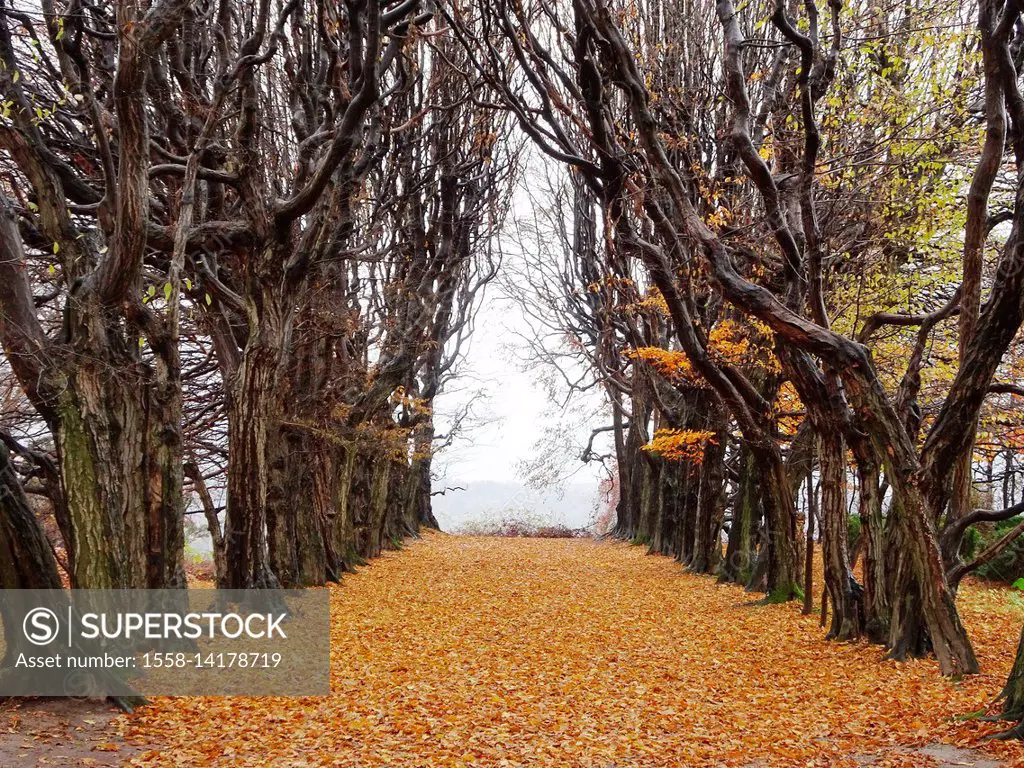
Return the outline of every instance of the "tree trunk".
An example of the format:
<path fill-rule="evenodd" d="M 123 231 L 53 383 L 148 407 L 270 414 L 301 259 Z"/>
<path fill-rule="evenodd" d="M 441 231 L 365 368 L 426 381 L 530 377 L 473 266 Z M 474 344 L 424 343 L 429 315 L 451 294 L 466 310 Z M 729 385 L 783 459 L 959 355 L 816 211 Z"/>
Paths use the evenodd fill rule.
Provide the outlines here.
<path fill-rule="evenodd" d="M 781 456 L 776 448 L 769 446 L 755 449 L 755 458 L 761 481 L 762 492 L 761 497 L 764 510 L 767 537 L 766 542 L 767 568 L 766 603 L 783 602 L 803 596 L 799 584 L 797 552 L 795 542 L 795 498 Z"/>
<path fill-rule="evenodd" d="M 376 457 L 375 461 L 371 459 L 371 480 L 369 502 L 369 530 L 368 545 L 364 557 L 371 558 L 379 556 L 383 550 L 386 543 L 391 543 L 385 541 L 385 528 L 387 520 L 389 482 L 392 472 L 394 462 L 382 457 Z"/>
<path fill-rule="evenodd" d="M 676 472 L 679 489 L 676 500 L 676 514 L 678 522 L 679 538 L 677 550 L 673 552 L 684 565 L 690 565 L 694 556 L 697 533 L 696 529 L 699 506 L 699 500 L 700 466 L 691 462 L 682 462 Z"/>
<path fill-rule="evenodd" d="M 646 478 L 650 471 L 646 455 L 641 450 L 648 440 L 647 425 L 650 415 L 650 411 L 643 401 L 640 393 L 635 392 L 631 402 L 632 410 L 624 444 L 624 452 L 620 461 L 620 469 L 624 474 L 623 483 L 620 488 L 620 497 L 618 507 L 618 520 L 615 532 L 616 536 L 625 540 L 644 543 L 640 531 L 644 489 Z"/>
<path fill-rule="evenodd" d="M 638 505 L 638 520 L 636 536 L 636 542 L 649 547 L 653 542 L 655 534 L 660 496 L 659 489 L 659 473 L 656 463 L 657 459 L 645 452 L 639 450 L 636 461 L 636 470 L 633 476 L 633 489 Z"/>
<path fill-rule="evenodd" d="M 1024 723 L 1024 628 L 1022 630 L 1014 662 L 1005 685 L 1000 694 L 1003 704 L 1001 715 L 1003 719 Z M 1002 736 L 1005 737 L 1024 738 L 1024 725 L 1019 725 Z"/>
<path fill-rule="evenodd" d="M 864 559 L 863 563 L 864 593 L 863 599 L 865 623 L 864 632 L 873 643 L 884 643 L 888 637 L 891 617 L 890 594 L 887 587 L 886 560 L 886 532 L 883 514 L 878 463 L 871 457 L 858 455 L 857 462 L 859 485 L 859 513 L 861 521 L 861 537 L 864 541 Z"/>
<path fill-rule="evenodd" d="M 861 635 L 859 601 L 854 592 L 848 552 L 848 534 L 845 483 L 845 447 L 840 431 L 822 430 L 819 434 L 819 465 L 821 469 L 822 512 L 822 543 L 825 582 L 833 607 L 829 638 L 844 641 L 853 639 Z"/>
<path fill-rule="evenodd" d="M 804 599 L 802 613 L 808 616 L 813 610 L 814 540 L 815 520 L 817 511 L 815 483 L 813 473 L 809 472 L 806 479 L 807 495 L 806 540 L 804 555 L 805 559 L 804 566 Z"/>
<path fill-rule="evenodd" d="M 649 518 L 650 541 L 648 550 L 650 554 L 674 555 L 674 545 L 677 540 L 679 523 L 677 516 L 678 490 L 676 486 L 676 468 L 658 456 L 651 464 Z"/>
<path fill-rule="evenodd" d="M 57 564 L 50 545 L 43 530 L 30 506 L 11 463 L 6 449 L 0 449 L 0 589 L 61 589 L 62 585 Z M 6 632 L 5 637 L 14 637 L 12 633 Z"/>
<path fill-rule="evenodd" d="M 167 370 L 157 347 L 157 371 L 135 359 L 120 329 L 108 327 L 101 309 L 85 294 L 69 322 L 74 337 L 81 337 L 83 346 L 61 373 L 63 387 L 56 399 L 55 441 L 71 532 L 72 587 L 84 589 L 137 588 L 184 588 L 184 511 L 180 411 L 180 381 Z"/>
<path fill-rule="evenodd" d="M 69 605 L 51 547 L 42 528 L 29 505 L 26 497 L 11 464 L 6 450 L 0 450 L 0 589 L 13 590 L 30 589 L 53 590 L 55 598 L 64 603 L 64 607 L 53 606 L 62 614 Z M 19 625 L 10 614 L 6 602 L 0 602 L 0 614 L 6 639 L 3 666 L 11 666 L 12 660 L 20 651 L 37 656 L 41 649 L 28 644 Z M 146 701 L 140 696 L 113 696 L 112 700 L 127 712 Z M 76 645 L 77 653 L 95 655 L 100 649 Z M 53 674 L 62 677 L 67 673 L 63 670 L 54 668 L 37 673 L 43 675 Z M 53 653 L 56 647 L 52 645 L 42 651 L 47 654 Z M 100 669 L 96 674 L 106 676 L 108 672 Z"/>
<path fill-rule="evenodd" d="M 626 431 L 624 427 L 620 405 L 620 399 L 617 391 L 611 390 L 609 396 L 612 400 L 613 433 L 618 487 L 618 497 L 616 505 L 616 522 L 609 534 L 616 538 L 628 540 L 632 539 L 635 534 L 635 524 L 631 517 L 631 505 L 629 497 L 631 464 L 626 445 Z"/>
<path fill-rule="evenodd" d="M 269 566 L 266 524 L 266 509 L 269 485 L 270 440 L 277 437 L 279 407 L 278 386 L 284 343 L 284 313 L 273 287 L 262 286 L 256 290 L 257 300 L 248 297 L 249 338 L 239 366 L 228 386 L 228 448 L 226 538 L 228 569 L 227 586 L 232 589 L 275 588 L 281 586 Z"/>
<path fill-rule="evenodd" d="M 334 502 L 329 520 L 329 560 L 332 569 L 338 577 L 342 572 L 353 570 L 355 566 L 364 562 L 357 551 L 356 523 L 353 511 L 355 499 L 354 488 L 357 482 L 357 452 L 351 444 L 340 449 L 335 464 L 335 479 Z"/>
<path fill-rule="evenodd" d="M 355 448 L 347 505 L 352 521 L 352 546 L 358 562 L 378 556 L 383 548 L 388 501 L 388 491 L 392 460 L 375 449 Z"/>
<path fill-rule="evenodd" d="M 36 589 L 61 590 L 62 586 L 57 564 L 44 531 L 30 506 L 9 458 L 6 448 L 0 448 L 0 589 Z M 16 655 L 22 652 L 33 654 L 39 650 L 28 643 L 6 600 L 0 603 L 0 616 L 2 620 L 5 640 L 4 666 L 11 666 Z"/>
<path fill-rule="evenodd" d="M 435 432 L 432 414 L 425 423 L 419 426 L 419 431 L 415 437 L 415 447 L 412 468 L 412 474 L 415 480 L 415 495 L 416 527 L 421 526 L 440 531 L 440 526 L 433 512 L 431 491 L 432 487 L 432 445 Z"/>
<path fill-rule="evenodd" d="M 720 543 L 719 538 L 722 524 L 725 465 L 724 467 L 727 434 L 724 428 L 718 430 L 706 446 L 701 467 L 693 556 L 689 565 L 691 570 L 697 573 L 711 573 L 717 568 L 721 557 Z"/>
<path fill-rule="evenodd" d="M 754 547 L 754 536 L 761 517 L 760 509 L 759 488 L 756 479 L 756 469 L 752 452 L 745 445 L 741 445 L 739 480 L 737 484 L 737 490 L 724 560 L 721 566 L 719 580 L 732 583 L 747 584 L 752 576 L 756 555 Z"/>
<path fill-rule="evenodd" d="M 929 467 L 935 462 L 937 453 L 920 462 L 910 437 L 902 427 L 885 393 L 873 372 L 873 365 L 868 357 L 861 366 L 872 371 L 871 375 L 859 374 L 854 365 L 843 370 L 844 384 L 861 422 L 859 428 L 870 438 L 872 451 L 883 459 L 886 476 L 892 487 L 893 501 L 888 528 L 890 539 L 887 546 L 895 560 L 889 571 L 896 576 L 890 584 L 890 595 L 894 596 L 889 638 L 890 657 L 898 659 L 921 653 L 932 647 L 944 675 L 977 673 L 979 669 L 976 656 L 957 612 L 952 593 L 947 584 L 944 566 L 936 535 L 935 523 L 941 499 L 933 494 L 927 497 L 921 492 L 925 487 L 935 491 L 934 484 L 924 481 L 934 473 Z M 939 454 L 946 450 L 946 443 L 940 440 Z M 929 453 L 927 440 L 922 455 Z"/>
<path fill-rule="evenodd" d="M 312 481 L 308 459 L 306 435 L 301 428 L 282 425 L 268 445 L 268 473 L 265 513 L 267 540 L 267 560 L 271 570 L 283 588 L 294 588 L 300 584 L 297 544 L 299 509 L 311 507 L 313 491 Z"/>
<path fill-rule="evenodd" d="M 896 563 L 890 593 L 894 598 L 889 638 L 889 657 L 901 660 L 909 655 L 922 656 L 930 647 L 934 652 L 944 675 L 978 673 L 978 662 L 955 607 L 952 593 L 947 584 L 938 545 L 920 495 L 915 486 L 900 483 L 894 478 L 894 521 L 889 525 L 893 535 L 888 543 Z"/>
<path fill-rule="evenodd" d="M 383 527 L 382 546 L 386 549 L 398 549 L 404 539 L 416 535 L 416 523 L 407 512 L 410 506 L 411 491 L 412 467 L 404 458 L 388 462 L 390 468 L 387 483 Z"/>
<path fill-rule="evenodd" d="M 282 586 L 288 588 L 323 585 L 327 582 L 330 569 L 325 541 L 327 515 L 333 504 L 333 454 L 331 442 L 306 428 L 289 426 L 280 430 L 280 439 L 272 444 L 266 512 L 268 559 L 272 571 Z"/>

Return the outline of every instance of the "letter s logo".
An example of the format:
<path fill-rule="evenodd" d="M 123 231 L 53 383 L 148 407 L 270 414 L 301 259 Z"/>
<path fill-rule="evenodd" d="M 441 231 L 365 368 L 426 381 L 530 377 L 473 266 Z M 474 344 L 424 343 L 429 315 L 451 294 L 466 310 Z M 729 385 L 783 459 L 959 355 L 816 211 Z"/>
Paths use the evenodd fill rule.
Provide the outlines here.
<path fill-rule="evenodd" d="M 59 620 L 53 611 L 44 607 L 37 607 L 27 613 L 23 622 L 23 631 L 26 638 L 32 643 L 38 646 L 47 645 L 55 639 L 59 630 Z"/>

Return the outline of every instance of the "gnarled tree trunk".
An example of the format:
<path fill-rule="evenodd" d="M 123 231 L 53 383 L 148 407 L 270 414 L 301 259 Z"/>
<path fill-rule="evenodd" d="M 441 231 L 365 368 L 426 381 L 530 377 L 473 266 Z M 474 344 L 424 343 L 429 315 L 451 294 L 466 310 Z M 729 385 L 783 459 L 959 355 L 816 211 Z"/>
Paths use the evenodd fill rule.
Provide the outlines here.
<path fill-rule="evenodd" d="M 277 588 L 280 584 L 269 565 L 266 525 L 266 509 L 270 479 L 271 441 L 279 439 L 279 381 L 281 372 L 286 320 L 285 311 L 273 286 L 257 285 L 247 300 L 246 308 L 249 315 L 249 338 L 238 368 L 228 386 L 228 434 L 227 507 L 225 533 L 228 566 L 227 586 L 232 589 Z"/>
<path fill-rule="evenodd" d="M 129 342 L 88 288 L 68 315 L 72 346 L 55 376 L 62 386 L 55 398 L 53 428 L 72 537 L 68 544 L 72 552 L 72 586 L 83 589 L 124 588 L 184 588 L 184 512 L 181 432 L 180 383 L 176 371 L 169 370 L 158 345 L 154 350 L 157 357 L 155 369 L 137 358 L 138 345 Z"/>
<path fill-rule="evenodd" d="M 828 637 L 837 640 L 850 640 L 859 636 L 861 630 L 859 600 L 854 590 L 848 550 L 848 535 L 846 497 L 845 449 L 842 437 L 838 430 L 832 431 L 823 429 L 819 434 L 818 452 L 821 475 L 822 500 L 821 504 L 822 538 L 825 583 L 832 603 L 832 620 Z"/>
<path fill-rule="evenodd" d="M 727 431 L 721 427 L 705 447 L 700 476 L 700 485 L 693 554 L 689 564 L 690 569 L 697 573 L 711 573 L 717 568 L 721 558 L 720 535 L 724 510 L 723 501 Z"/>

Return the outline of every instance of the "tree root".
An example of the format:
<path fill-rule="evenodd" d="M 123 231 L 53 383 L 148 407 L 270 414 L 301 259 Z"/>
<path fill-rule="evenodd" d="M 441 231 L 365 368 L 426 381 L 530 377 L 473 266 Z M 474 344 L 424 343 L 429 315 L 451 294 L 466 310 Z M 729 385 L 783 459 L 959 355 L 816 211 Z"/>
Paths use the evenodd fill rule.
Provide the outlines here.
<path fill-rule="evenodd" d="M 108 697 L 110 701 L 119 707 L 125 713 L 132 713 L 137 707 L 145 705 L 149 703 L 148 699 L 142 696 L 137 695 L 133 696 L 114 696 Z"/>
<path fill-rule="evenodd" d="M 987 740 L 1007 741 L 1014 740 L 1020 740 L 1024 739 L 1024 722 L 1019 722 L 1012 728 L 986 737 Z"/>

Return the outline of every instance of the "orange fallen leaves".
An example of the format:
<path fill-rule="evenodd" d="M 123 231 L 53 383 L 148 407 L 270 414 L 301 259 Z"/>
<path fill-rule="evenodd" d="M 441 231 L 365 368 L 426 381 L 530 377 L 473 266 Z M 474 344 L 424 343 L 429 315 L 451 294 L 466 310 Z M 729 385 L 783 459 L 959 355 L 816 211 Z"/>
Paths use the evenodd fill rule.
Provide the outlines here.
<path fill-rule="evenodd" d="M 957 682 L 941 679 L 933 661 L 881 662 L 879 647 L 825 642 L 816 616 L 801 617 L 796 605 L 753 607 L 743 590 L 687 573 L 669 559 L 645 556 L 642 548 L 582 540 L 487 539 L 431 535 L 400 553 L 389 553 L 332 590 L 332 696 L 328 698 L 219 698 L 159 699 L 126 719 L 126 738 L 160 748 L 134 759 L 134 765 L 257 766 L 558 766 L 568 768 L 642 768 L 658 766 L 855 766 L 864 755 L 883 754 L 890 765 L 930 765 L 925 755 L 905 757 L 892 749 L 937 743 L 980 748 L 1007 761 L 1024 761 L 1024 746 L 979 742 L 998 725 L 954 719 L 983 707 L 998 691 L 1009 668 L 1024 613 L 1003 590 L 964 584 L 959 600 L 986 673 Z"/>

